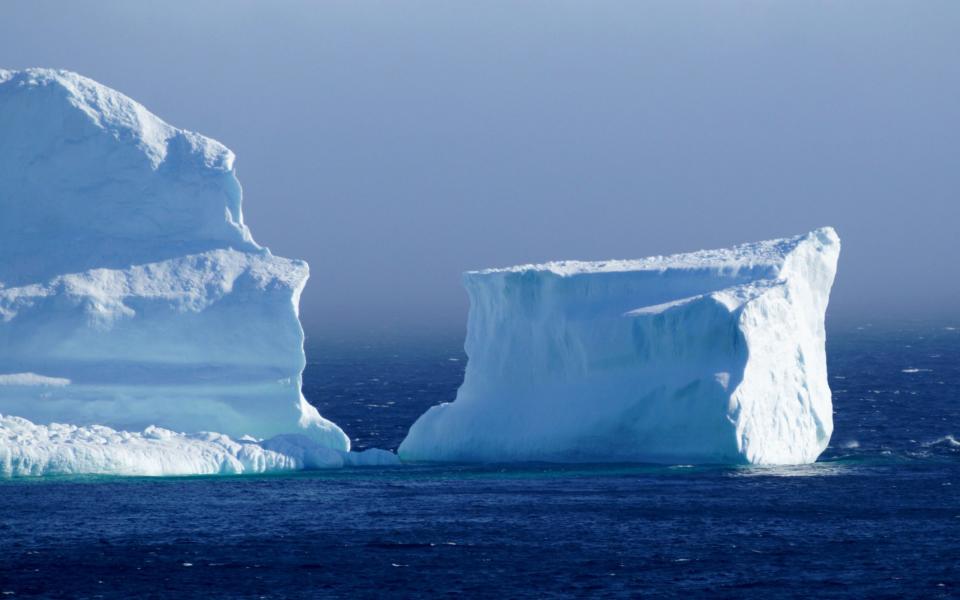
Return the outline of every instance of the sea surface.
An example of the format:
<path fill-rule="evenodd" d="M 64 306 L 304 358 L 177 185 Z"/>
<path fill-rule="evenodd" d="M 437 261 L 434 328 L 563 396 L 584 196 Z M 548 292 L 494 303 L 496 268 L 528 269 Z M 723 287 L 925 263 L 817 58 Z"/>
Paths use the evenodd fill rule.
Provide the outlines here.
<path fill-rule="evenodd" d="M 960 323 L 829 324 L 828 357 L 835 409 L 835 430 L 830 447 L 817 464 L 789 469 L 630 465 L 498 465 L 354 469 L 269 476 L 150 478 L 78 477 L 0 480 L 0 598 L 45 597 L 80 598 L 183 597 L 233 598 L 428 597 L 462 594 L 471 597 L 727 597 L 940 598 L 960 596 Z M 356 447 L 396 448 L 410 425 L 428 406 L 453 399 L 466 363 L 460 334 L 425 338 L 382 336 L 372 343 L 309 338 L 305 394 L 322 412 L 352 434 Z"/>

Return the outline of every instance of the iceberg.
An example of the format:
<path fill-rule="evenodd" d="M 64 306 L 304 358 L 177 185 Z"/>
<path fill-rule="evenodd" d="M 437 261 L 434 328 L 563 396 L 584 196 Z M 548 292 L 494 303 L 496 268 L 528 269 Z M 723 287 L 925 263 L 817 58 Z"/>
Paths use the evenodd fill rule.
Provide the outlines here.
<path fill-rule="evenodd" d="M 464 381 L 453 402 L 432 407 L 415 422 L 399 449 L 401 461 L 506 462 L 514 461 L 763 464 L 782 465 L 814 462 L 828 444 L 833 429 L 831 392 L 827 380 L 824 319 L 841 245 L 835 230 L 826 227 L 801 236 L 737 246 L 733 248 L 642 259 L 599 262 L 570 261 L 468 272 L 463 279 L 471 304 L 465 348 L 468 358 Z"/>
<path fill-rule="evenodd" d="M 195 445 L 197 472 L 240 471 L 239 463 L 260 471 L 306 463 L 303 444 L 296 445 L 300 458 L 272 456 L 268 444 L 255 446 L 225 440 L 298 435 L 337 458 L 350 450 L 349 437 L 308 403 L 301 393 L 304 333 L 298 318 L 300 296 L 309 275 L 306 262 L 278 257 L 256 243 L 244 221 L 233 153 L 217 141 L 168 125 L 132 99 L 73 72 L 32 69 L 21 71 L 0 70 L 0 412 L 22 420 L 0 420 L 0 461 L 10 473 L 15 455 L 25 471 L 36 472 L 46 458 L 59 456 L 59 472 L 79 472 L 85 463 L 94 473 L 141 455 L 143 465 L 123 472 L 188 472 L 186 457 L 167 469 L 166 452 L 185 457 Z M 177 433 L 163 439 L 128 432 L 152 428 L 191 432 L 216 430 L 218 442 Z M 27 439 L 45 440 L 30 452 L 16 444 Z M 126 449 L 107 449 L 119 435 Z M 97 455 L 101 458 L 86 464 L 78 454 Z M 54 429 L 32 423 L 70 423 Z M 64 466 L 71 451 L 77 463 Z M 52 439 L 68 445 L 59 451 Z"/>

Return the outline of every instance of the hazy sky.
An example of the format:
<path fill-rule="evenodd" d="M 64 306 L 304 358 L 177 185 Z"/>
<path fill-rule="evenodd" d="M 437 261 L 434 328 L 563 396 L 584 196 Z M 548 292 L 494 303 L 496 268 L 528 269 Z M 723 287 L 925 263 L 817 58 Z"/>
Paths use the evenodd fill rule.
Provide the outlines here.
<path fill-rule="evenodd" d="M 245 195 L 245 216 L 257 240 L 278 254 L 308 259 L 313 274 L 302 302 L 307 331 L 462 327 L 467 309 L 458 274 L 468 269 L 565 258 L 593 259 L 642 257 L 800 233 L 824 224 L 835 225 L 845 243 L 831 307 L 833 318 L 897 315 L 960 315 L 960 2 L 855 2 L 560 2 L 368 2 L 264 1 L 64 2 L 0 1 L 0 67 L 46 66 L 73 69 L 130 95 L 170 123 L 214 137 L 236 151 Z"/>

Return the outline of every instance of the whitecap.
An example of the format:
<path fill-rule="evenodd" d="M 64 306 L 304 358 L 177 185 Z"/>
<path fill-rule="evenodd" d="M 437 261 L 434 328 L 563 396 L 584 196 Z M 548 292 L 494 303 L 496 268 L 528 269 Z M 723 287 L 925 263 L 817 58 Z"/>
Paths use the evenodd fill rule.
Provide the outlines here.
<path fill-rule="evenodd" d="M 66 378 L 45 376 L 30 372 L 17 373 L 0 374 L 0 386 L 48 386 L 61 387 L 71 385 L 71 380 Z"/>
<path fill-rule="evenodd" d="M 960 447 L 960 440 L 958 440 L 951 434 L 947 435 L 923 444 L 926 447 L 936 446 L 940 445 L 944 445 L 955 448 Z"/>

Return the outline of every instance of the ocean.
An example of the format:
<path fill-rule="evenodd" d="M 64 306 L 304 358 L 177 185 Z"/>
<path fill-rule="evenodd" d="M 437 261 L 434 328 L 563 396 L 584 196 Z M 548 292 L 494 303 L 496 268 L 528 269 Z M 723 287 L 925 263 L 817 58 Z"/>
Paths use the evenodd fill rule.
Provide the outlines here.
<path fill-rule="evenodd" d="M 0 597 L 109 598 L 193 596 L 215 598 L 428 597 L 462 594 L 472 597 L 826 597 L 845 598 L 960 597 L 960 322 L 837 323 L 828 323 L 828 356 L 836 424 L 830 447 L 815 465 L 788 468 L 625 465 L 464 465 L 353 469 L 266 476 L 151 478 L 68 477 L 0 480 Z M 396 448 L 415 418 L 432 404 L 453 400 L 465 367 L 461 334 L 415 338 L 385 335 L 372 342 L 308 338 L 304 392 L 320 411 L 354 436 L 354 447 Z"/>

